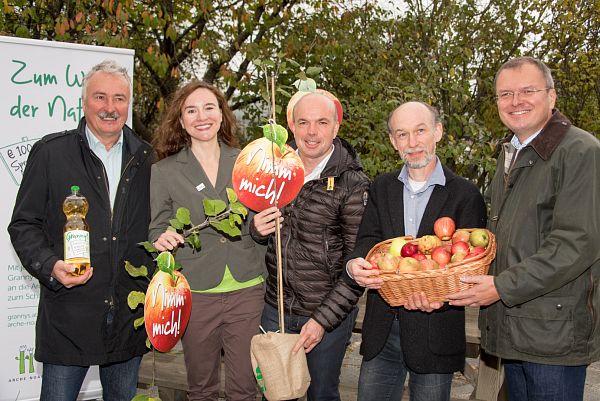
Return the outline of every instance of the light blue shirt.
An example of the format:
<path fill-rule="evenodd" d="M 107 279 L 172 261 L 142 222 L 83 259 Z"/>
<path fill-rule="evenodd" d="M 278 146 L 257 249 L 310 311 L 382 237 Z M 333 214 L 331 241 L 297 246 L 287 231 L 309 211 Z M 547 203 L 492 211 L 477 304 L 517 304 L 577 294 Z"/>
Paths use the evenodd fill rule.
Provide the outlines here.
<path fill-rule="evenodd" d="M 111 209 L 114 207 L 114 203 L 121 174 L 122 162 L 123 138 L 123 134 L 122 131 L 117 142 L 108 151 L 104 146 L 91 131 L 86 125 L 86 135 L 90 148 L 97 157 L 101 160 L 108 179 L 108 185 Z"/>
<path fill-rule="evenodd" d="M 398 177 L 398 178 L 404 185 L 403 197 L 404 205 L 404 215 L 405 235 L 409 235 L 416 238 L 418 231 L 421 222 L 427 205 L 435 185 L 445 186 L 446 180 L 440 161 L 436 155 L 436 164 L 434 170 L 423 187 L 414 192 L 409 183 L 408 168 L 404 165 Z"/>
<path fill-rule="evenodd" d="M 529 137 L 522 143 L 518 139 L 517 135 L 513 135 L 511 139 L 511 143 L 517 151 L 519 151 L 530 143 L 540 134 L 541 130 L 540 130 L 535 133 Z"/>

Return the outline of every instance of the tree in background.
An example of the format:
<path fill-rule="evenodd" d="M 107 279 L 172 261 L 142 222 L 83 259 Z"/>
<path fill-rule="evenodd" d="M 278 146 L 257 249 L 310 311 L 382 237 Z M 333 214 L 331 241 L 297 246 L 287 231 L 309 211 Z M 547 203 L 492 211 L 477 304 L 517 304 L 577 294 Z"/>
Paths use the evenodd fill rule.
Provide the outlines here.
<path fill-rule="evenodd" d="M 109 1 L 103 0 L 5 1 L 3 14 L 0 18 L 0 34 L 130 48 L 135 49 L 135 83 L 134 128 L 149 139 L 168 97 L 180 83 L 194 77 L 218 84 L 244 119 L 249 141 L 259 134 L 265 120 L 264 83 L 253 59 L 270 60 L 272 70 L 278 73 L 278 105 L 283 106 L 294 89 L 290 85 L 298 78 L 313 75 L 319 86 L 336 94 L 344 106 L 345 114 L 340 133 L 357 148 L 370 177 L 397 168 L 399 161 L 387 138 L 386 120 L 389 112 L 402 101 L 420 99 L 436 106 L 442 111 L 446 133 L 438 151 L 439 157 L 457 173 L 470 178 L 484 191 L 494 170 L 498 141 L 507 134 L 498 118 L 494 99 L 493 76 L 500 65 L 511 57 L 529 55 L 542 58 L 553 70 L 557 82 L 558 106 L 575 124 L 599 136 L 600 64 L 598 53 L 600 25 L 600 0 L 534 0 L 529 2 L 492 0 L 483 1 L 413 0 L 386 3 L 382 1 L 266 0 Z M 285 121 L 285 107 L 279 107 L 278 121 Z"/>

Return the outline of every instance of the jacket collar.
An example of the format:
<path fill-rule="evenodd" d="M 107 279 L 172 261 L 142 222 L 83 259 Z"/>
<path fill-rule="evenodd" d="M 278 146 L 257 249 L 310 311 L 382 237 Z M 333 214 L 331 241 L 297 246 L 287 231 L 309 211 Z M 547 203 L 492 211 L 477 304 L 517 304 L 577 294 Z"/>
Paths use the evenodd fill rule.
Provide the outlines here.
<path fill-rule="evenodd" d="M 350 143 L 343 139 L 336 136 L 333 141 L 334 150 L 328 162 L 321 173 L 321 177 L 336 177 L 345 171 L 351 170 L 362 171 L 363 167 L 358 155 Z M 298 147 L 293 139 L 289 144 L 295 151 Z"/>
<path fill-rule="evenodd" d="M 182 172 L 195 187 L 202 186 L 199 190 L 201 194 L 215 198 L 220 198 L 220 194 L 227 186 L 231 178 L 230 172 L 237 158 L 237 149 L 230 147 L 220 141 L 220 154 L 218 172 L 214 189 L 203 169 L 188 145 L 175 155 L 177 162 L 182 164 Z"/>
<path fill-rule="evenodd" d="M 146 148 L 146 150 L 150 150 L 151 146 L 144 141 L 135 134 L 131 128 L 124 124 L 123 129 L 123 156 L 125 161 L 126 155 L 135 155 L 138 150 L 142 147 Z M 77 131 L 80 138 L 87 148 L 90 148 L 87 138 L 85 130 L 86 130 L 86 122 L 85 117 L 82 117 L 78 125 Z"/>
<path fill-rule="evenodd" d="M 560 143 L 568 130 L 572 125 L 570 121 L 555 108 L 550 119 L 543 128 L 539 135 L 528 145 L 526 147 L 532 147 L 541 158 L 547 161 Z M 513 132 L 503 139 L 502 143 L 510 142 L 511 139 L 514 134 Z"/>

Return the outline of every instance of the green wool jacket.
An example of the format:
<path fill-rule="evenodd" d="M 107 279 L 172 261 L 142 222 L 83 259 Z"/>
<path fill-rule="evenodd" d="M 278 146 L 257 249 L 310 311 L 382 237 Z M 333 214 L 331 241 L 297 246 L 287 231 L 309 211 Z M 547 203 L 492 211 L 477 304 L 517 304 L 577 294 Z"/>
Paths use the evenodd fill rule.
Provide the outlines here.
<path fill-rule="evenodd" d="M 520 152 L 508 174 L 504 174 L 504 151 L 499 158 L 496 173 L 489 191 L 491 206 L 489 227 L 497 235 L 497 257 L 490 268 L 501 300 L 480 311 L 481 343 L 486 352 L 503 358 L 555 365 L 585 365 L 600 359 L 600 287 L 600 143 L 594 136 L 574 126 L 556 109 L 551 118 L 540 134 Z"/>

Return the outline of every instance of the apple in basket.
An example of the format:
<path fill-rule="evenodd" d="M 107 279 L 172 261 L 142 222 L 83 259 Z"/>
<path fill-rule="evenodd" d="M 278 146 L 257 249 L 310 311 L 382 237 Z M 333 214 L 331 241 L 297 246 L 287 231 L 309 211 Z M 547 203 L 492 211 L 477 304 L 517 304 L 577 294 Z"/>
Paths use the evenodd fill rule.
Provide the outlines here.
<path fill-rule="evenodd" d="M 439 247 L 434 248 L 431 253 L 431 259 L 435 261 L 442 267 L 449 263 L 451 259 L 451 255 L 443 246 L 439 246 Z"/>
<path fill-rule="evenodd" d="M 421 253 L 418 252 L 411 256 L 413 257 L 413 258 L 418 260 L 419 261 L 427 259 L 427 256 Z"/>
<path fill-rule="evenodd" d="M 373 270 L 374 269 L 379 269 L 379 263 L 384 254 L 381 253 L 373 253 L 375 254 L 371 255 L 367 261 L 371 264 Z"/>
<path fill-rule="evenodd" d="M 395 272 L 398 268 L 399 261 L 399 257 L 394 256 L 388 253 L 386 253 L 380 258 L 379 263 L 379 268 L 381 272 L 387 272 L 385 273 Z"/>
<path fill-rule="evenodd" d="M 458 241 L 458 242 L 453 243 L 451 247 L 451 254 L 453 255 L 459 253 L 463 253 L 463 255 L 465 255 L 469 253 L 470 249 L 469 244 L 466 242 L 462 241 Z"/>
<path fill-rule="evenodd" d="M 417 244 L 410 242 L 409 242 L 405 244 L 404 245 L 401 250 L 401 256 L 404 257 L 409 257 L 414 255 L 418 252 L 418 248 Z"/>
<path fill-rule="evenodd" d="M 441 217 L 436 220 L 434 224 L 434 231 L 437 237 L 443 240 L 449 240 L 451 239 L 456 227 L 453 219 L 449 217 Z"/>
<path fill-rule="evenodd" d="M 487 247 L 489 240 L 489 235 L 487 230 L 483 229 L 476 229 L 471 232 L 469 239 L 470 244 L 474 247 L 483 247 L 483 248 Z"/>
<path fill-rule="evenodd" d="M 388 252 L 389 253 L 394 256 L 401 256 L 401 250 L 402 250 L 407 241 L 408 240 L 402 237 L 398 237 L 393 239 L 390 245 Z"/>
<path fill-rule="evenodd" d="M 470 233 L 468 230 L 460 229 L 453 234 L 452 238 L 452 242 L 453 244 L 457 242 L 464 242 L 469 243 Z"/>
<path fill-rule="evenodd" d="M 455 252 L 457 253 L 452 254 L 451 261 L 451 263 L 455 263 L 463 261 L 466 257 L 467 253 L 459 252 Z"/>
<path fill-rule="evenodd" d="M 420 264 L 421 270 L 425 271 L 430 270 L 435 270 L 440 268 L 439 264 L 434 260 L 425 258 L 425 259 L 420 261 Z"/>
<path fill-rule="evenodd" d="M 465 258 L 466 259 L 472 258 L 485 252 L 486 248 L 480 246 L 476 246 L 472 248 Z"/>
<path fill-rule="evenodd" d="M 411 257 L 404 257 L 400 262 L 398 266 L 398 271 L 403 273 L 414 272 L 418 271 L 421 269 L 421 265 L 419 261 Z"/>
<path fill-rule="evenodd" d="M 419 238 L 418 241 L 418 249 L 420 253 L 425 254 L 431 254 L 432 250 L 437 247 L 442 245 L 441 239 L 434 235 L 426 235 Z"/>

